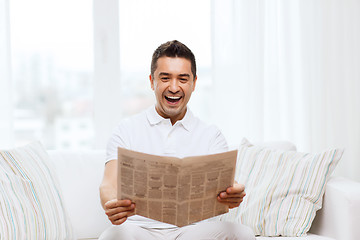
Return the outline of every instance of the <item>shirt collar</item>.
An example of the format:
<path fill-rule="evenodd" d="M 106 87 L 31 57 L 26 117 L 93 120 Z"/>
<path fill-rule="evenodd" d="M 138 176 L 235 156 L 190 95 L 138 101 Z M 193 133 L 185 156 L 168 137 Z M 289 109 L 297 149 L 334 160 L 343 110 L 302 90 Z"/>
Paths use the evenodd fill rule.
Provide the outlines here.
<path fill-rule="evenodd" d="M 187 110 L 185 115 L 183 119 L 178 121 L 174 124 L 178 125 L 181 124 L 187 131 L 191 131 L 195 125 L 195 118 L 188 106 L 187 109 Z M 166 119 L 159 115 L 156 110 L 155 105 L 146 110 L 146 115 L 148 120 L 151 125 L 155 125 L 158 124 L 163 121 L 166 120 L 171 121 L 168 119 Z"/>
<path fill-rule="evenodd" d="M 195 118 L 192 112 L 189 108 L 190 107 L 187 107 L 187 111 L 183 119 L 178 121 L 178 124 L 182 124 L 182 125 L 187 131 L 191 131 L 195 125 Z"/>
<path fill-rule="evenodd" d="M 151 125 L 155 125 L 159 123 L 164 120 L 164 118 L 160 116 L 157 112 L 155 108 L 155 105 L 153 105 L 153 106 L 147 109 L 146 114 L 148 120 Z"/>

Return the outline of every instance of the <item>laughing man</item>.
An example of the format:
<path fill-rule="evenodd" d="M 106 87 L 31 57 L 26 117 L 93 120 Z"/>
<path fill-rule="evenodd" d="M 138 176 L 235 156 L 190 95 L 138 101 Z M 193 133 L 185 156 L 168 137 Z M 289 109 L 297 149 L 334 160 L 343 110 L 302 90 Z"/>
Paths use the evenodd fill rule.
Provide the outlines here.
<path fill-rule="evenodd" d="M 195 88 L 197 80 L 195 57 L 191 50 L 179 41 L 173 40 L 160 45 L 153 54 L 151 65 L 150 83 L 156 98 L 156 104 L 143 112 L 123 121 L 118 125 L 108 143 L 107 150 L 107 156 L 103 180 L 100 189 L 101 202 L 106 214 L 113 225 L 102 234 L 100 239 L 124 239 L 128 240 L 137 239 L 182 239 L 186 240 L 197 239 L 231 239 L 252 240 L 256 238 L 250 229 L 240 224 L 216 221 L 203 221 L 183 227 L 178 227 L 136 215 L 128 217 L 129 214 L 134 212 L 136 205 L 128 199 L 117 200 L 117 148 L 120 147 L 144 153 L 167 156 L 173 156 L 182 158 L 188 156 L 211 154 L 227 151 L 228 147 L 225 139 L 221 132 L 215 126 L 206 124 L 193 115 L 187 106 L 189 100 Z M 235 184 L 219 194 L 218 201 L 232 208 L 238 207 L 245 196 L 244 186 L 240 184 Z"/>

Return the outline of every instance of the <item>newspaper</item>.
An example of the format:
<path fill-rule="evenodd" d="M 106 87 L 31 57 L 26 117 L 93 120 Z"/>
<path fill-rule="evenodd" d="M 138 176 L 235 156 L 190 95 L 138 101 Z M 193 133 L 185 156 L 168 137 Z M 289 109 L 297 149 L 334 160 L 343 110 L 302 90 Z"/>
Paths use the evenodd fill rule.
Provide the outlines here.
<path fill-rule="evenodd" d="M 118 199 L 129 199 L 136 204 L 135 214 L 174 225 L 183 226 L 222 214 L 229 211 L 228 206 L 222 204 L 217 201 L 218 194 L 233 185 L 237 154 L 237 150 L 211 155 L 206 155 L 182 158 L 158 156 L 133 151 L 122 148 L 118 148 L 118 191 L 117 195 Z"/>

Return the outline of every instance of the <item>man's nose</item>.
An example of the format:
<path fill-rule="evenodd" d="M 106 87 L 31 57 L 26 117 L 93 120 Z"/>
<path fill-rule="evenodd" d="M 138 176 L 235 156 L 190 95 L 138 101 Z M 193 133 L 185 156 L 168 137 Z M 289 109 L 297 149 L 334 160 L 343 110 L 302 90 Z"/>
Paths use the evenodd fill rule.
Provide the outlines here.
<path fill-rule="evenodd" d="M 179 91 L 179 84 L 177 80 L 178 79 L 173 79 L 170 81 L 169 90 L 170 92 L 175 93 Z"/>

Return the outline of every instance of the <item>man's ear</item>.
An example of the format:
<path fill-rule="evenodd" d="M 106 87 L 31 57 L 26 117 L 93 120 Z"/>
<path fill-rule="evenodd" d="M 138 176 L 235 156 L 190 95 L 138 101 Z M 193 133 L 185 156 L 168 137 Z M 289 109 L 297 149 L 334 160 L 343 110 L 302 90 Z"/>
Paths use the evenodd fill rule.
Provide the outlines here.
<path fill-rule="evenodd" d="M 192 91 L 196 90 L 195 89 L 197 78 L 197 77 L 196 75 L 193 81 L 193 90 Z"/>
<path fill-rule="evenodd" d="M 151 87 L 152 90 L 154 90 L 154 81 L 151 74 L 149 76 Z"/>

